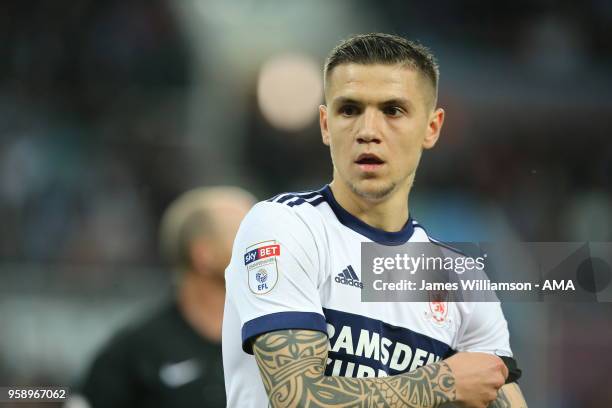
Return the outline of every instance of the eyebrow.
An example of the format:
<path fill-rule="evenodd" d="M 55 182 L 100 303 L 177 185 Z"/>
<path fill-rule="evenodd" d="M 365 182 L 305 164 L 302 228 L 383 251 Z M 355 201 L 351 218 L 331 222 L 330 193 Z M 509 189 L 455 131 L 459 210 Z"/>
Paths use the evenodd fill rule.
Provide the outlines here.
<path fill-rule="evenodd" d="M 412 104 L 413 105 L 411 101 L 405 98 L 394 98 L 383 102 L 378 105 L 383 106 L 399 106 L 407 108 L 412 108 Z"/>
<path fill-rule="evenodd" d="M 384 107 L 389 106 L 399 106 L 407 108 L 412 108 L 413 104 L 411 101 L 405 98 L 392 98 L 378 103 L 378 106 Z M 333 99 L 332 102 L 333 106 L 343 105 L 347 104 L 352 105 L 362 106 L 364 102 L 361 102 L 352 98 L 343 96 L 340 96 Z"/>
<path fill-rule="evenodd" d="M 334 98 L 332 101 L 332 105 L 343 105 L 347 104 L 354 105 L 362 105 L 362 103 L 354 99 L 348 97 L 341 96 Z"/>

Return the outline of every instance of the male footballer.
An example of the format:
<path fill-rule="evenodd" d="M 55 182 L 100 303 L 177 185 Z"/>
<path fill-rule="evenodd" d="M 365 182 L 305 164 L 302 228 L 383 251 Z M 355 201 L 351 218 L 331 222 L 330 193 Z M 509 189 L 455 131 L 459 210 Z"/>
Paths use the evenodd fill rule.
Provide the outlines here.
<path fill-rule="evenodd" d="M 324 67 L 325 105 L 320 106 L 320 124 L 323 143 L 329 146 L 333 165 L 333 181 L 318 191 L 282 194 L 256 205 L 245 218 L 235 240 L 231 262 L 226 271 L 227 294 L 222 337 L 226 389 L 229 407 L 437 407 L 449 403 L 464 407 L 527 407 L 516 381 L 520 375 L 510 349 L 508 327 L 499 303 L 448 303 L 448 314 L 455 323 L 444 325 L 426 318 L 428 303 L 361 303 L 360 243 L 375 242 L 384 245 L 431 241 L 424 229 L 409 215 L 409 195 L 422 152 L 436 145 L 444 119 L 444 111 L 437 107 L 438 69 L 433 55 L 421 45 L 387 34 L 356 35 L 338 45 L 331 53 Z"/>

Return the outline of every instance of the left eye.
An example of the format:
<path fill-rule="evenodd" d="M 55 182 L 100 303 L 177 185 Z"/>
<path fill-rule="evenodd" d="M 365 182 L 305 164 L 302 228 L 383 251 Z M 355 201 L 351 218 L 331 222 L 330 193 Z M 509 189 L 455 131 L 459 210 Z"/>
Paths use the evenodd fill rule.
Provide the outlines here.
<path fill-rule="evenodd" d="M 401 114 L 401 109 L 397 107 L 385 107 L 383 111 L 386 115 L 391 116 L 397 116 Z"/>

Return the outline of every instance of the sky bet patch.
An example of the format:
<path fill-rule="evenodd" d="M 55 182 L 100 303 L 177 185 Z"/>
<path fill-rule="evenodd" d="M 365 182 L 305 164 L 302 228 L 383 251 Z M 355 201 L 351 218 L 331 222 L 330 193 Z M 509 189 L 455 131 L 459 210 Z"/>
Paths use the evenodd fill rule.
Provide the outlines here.
<path fill-rule="evenodd" d="M 247 268 L 249 287 L 252 292 L 257 295 L 269 293 L 277 283 L 278 277 L 277 258 L 280 254 L 280 246 L 276 241 L 272 240 L 259 243 L 251 246 L 247 248 L 244 258 L 245 264 Z"/>

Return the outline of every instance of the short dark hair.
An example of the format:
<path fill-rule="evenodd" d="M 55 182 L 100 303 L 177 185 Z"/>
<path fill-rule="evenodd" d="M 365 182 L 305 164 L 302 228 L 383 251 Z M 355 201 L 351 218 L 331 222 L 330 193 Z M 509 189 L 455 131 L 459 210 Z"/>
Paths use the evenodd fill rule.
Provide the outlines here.
<path fill-rule="evenodd" d="M 431 81 L 434 92 L 434 100 L 437 93 L 439 70 L 437 62 L 433 54 L 428 48 L 417 42 L 411 41 L 399 36 L 382 33 L 371 33 L 354 35 L 344 40 L 333 49 L 326 60 L 324 68 L 324 78 L 326 83 L 333 69 L 342 64 L 354 63 L 359 64 L 405 64 L 418 71 Z"/>

